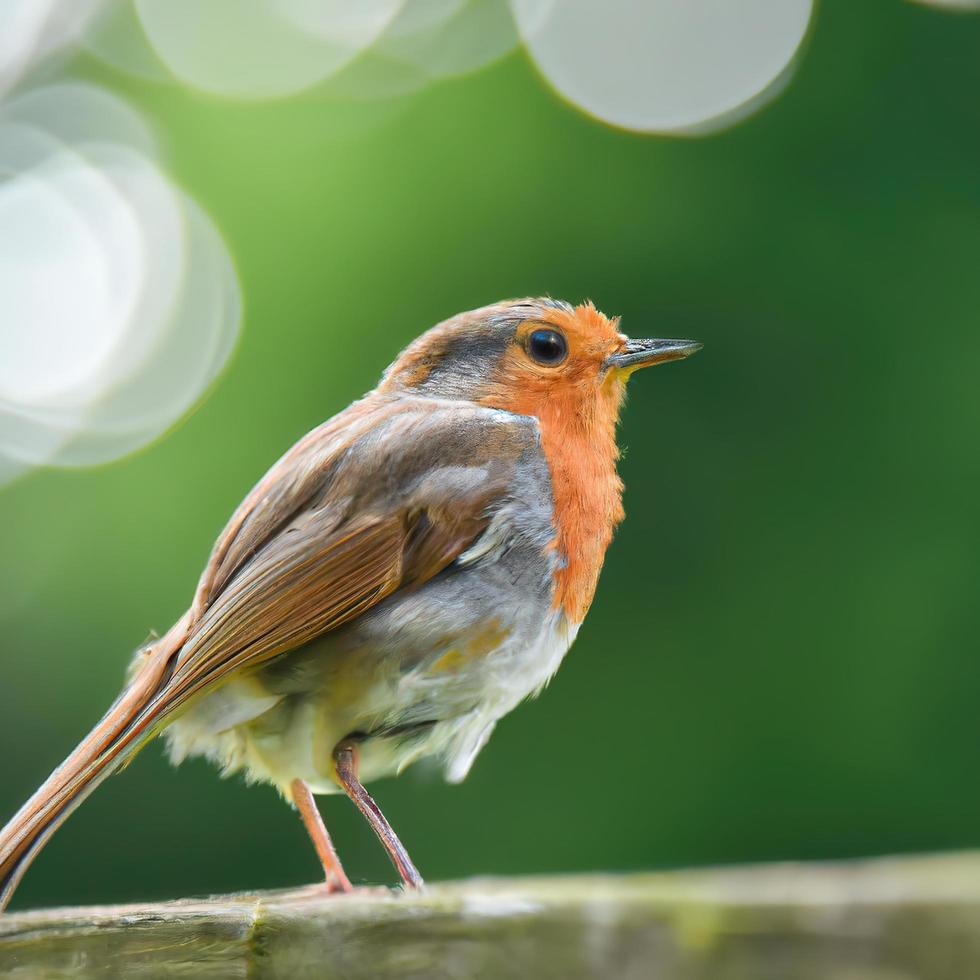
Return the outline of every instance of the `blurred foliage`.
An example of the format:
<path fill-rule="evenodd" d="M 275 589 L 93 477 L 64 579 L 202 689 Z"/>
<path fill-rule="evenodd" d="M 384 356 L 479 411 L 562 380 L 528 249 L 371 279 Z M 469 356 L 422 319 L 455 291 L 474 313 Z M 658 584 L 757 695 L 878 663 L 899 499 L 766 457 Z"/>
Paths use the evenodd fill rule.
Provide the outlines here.
<path fill-rule="evenodd" d="M 404 343 L 441 317 L 500 298 L 545 292 L 575 301 L 588 296 L 636 335 L 691 336 L 706 342 L 702 355 L 636 378 L 622 428 L 628 521 L 611 549 L 596 603 L 571 655 L 545 695 L 506 718 L 465 784 L 450 788 L 422 768 L 374 789 L 426 876 L 618 868 L 859 854 L 980 845 L 977 714 L 980 550 L 980 275 L 980 19 L 903 3 L 824 0 L 794 80 L 776 102 L 734 129 L 703 139 L 646 138 L 610 130 L 570 110 L 549 93 L 519 54 L 480 74 L 390 102 L 339 103 L 320 91 L 278 103 L 234 104 L 123 77 L 84 61 L 77 70 L 129 97 L 159 128 L 174 175 L 211 213 L 235 255 L 248 307 L 241 345 L 224 375 L 194 416 L 146 451 L 104 469 L 35 474 L 0 493 L 0 742 L 4 753 L 0 814 L 10 814 L 98 717 L 118 689 L 128 654 L 153 627 L 162 632 L 184 610 L 214 537 L 247 489 L 294 439 L 368 389 Z M 137 899 L 313 881 L 319 869 L 298 820 L 267 787 L 249 789 L 196 761 L 173 771 L 153 745 L 125 773 L 108 781 L 55 838 L 24 881 L 16 905 Z M 322 807 L 354 879 L 391 880 L 384 856 L 348 802 L 330 797 Z"/>

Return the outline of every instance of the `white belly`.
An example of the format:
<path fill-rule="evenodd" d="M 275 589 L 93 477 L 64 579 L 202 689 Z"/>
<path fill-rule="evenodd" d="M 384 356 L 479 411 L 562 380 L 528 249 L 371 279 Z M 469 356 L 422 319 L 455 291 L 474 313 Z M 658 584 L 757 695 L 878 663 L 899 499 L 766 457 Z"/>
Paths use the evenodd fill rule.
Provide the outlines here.
<path fill-rule="evenodd" d="M 347 684 L 351 670 L 340 663 L 344 683 L 323 681 L 324 692 L 309 696 L 271 694 L 260 677 L 232 680 L 190 708 L 166 730 L 171 757 L 177 762 L 189 755 L 204 755 L 219 765 L 226 774 L 243 770 L 249 780 L 270 782 L 286 794 L 293 779 L 303 779 L 316 794 L 340 792 L 333 775 L 332 748 L 354 732 L 371 732 L 389 719 L 424 721 L 433 712 L 440 720 L 411 737 L 367 737 L 360 744 L 360 775 L 364 783 L 398 773 L 417 759 L 430 756 L 440 758 L 448 781 L 458 782 L 464 779 L 499 719 L 527 697 L 536 695 L 554 675 L 578 630 L 559 612 L 548 610 L 533 638 L 525 630 L 509 632 L 494 649 L 482 651 L 478 657 L 452 657 L 443 650 L 408 670 L 378 669 L 361 683 Z"/>

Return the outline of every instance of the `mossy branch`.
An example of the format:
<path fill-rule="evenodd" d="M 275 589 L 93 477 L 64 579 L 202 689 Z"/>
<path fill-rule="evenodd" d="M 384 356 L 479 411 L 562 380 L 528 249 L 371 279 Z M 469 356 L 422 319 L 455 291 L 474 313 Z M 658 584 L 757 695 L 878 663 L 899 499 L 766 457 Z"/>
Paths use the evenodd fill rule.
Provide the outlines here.
<path fill-rule="evenodd" d="M 645 874 L 475 880 L 434 885 L 419 896 L 373 891 L 331 898 L 314 889 L 236 895 L 159 904 L 47 910 L 10 914 L 0 918 L 0 977 L 51 977 L 340 978 L 347 980 L 399 978 L 656 978 L 660 980 L 959 980 L 980 975 L 980 854 L 971 853 L 826 864 L 787 864 Z"/>

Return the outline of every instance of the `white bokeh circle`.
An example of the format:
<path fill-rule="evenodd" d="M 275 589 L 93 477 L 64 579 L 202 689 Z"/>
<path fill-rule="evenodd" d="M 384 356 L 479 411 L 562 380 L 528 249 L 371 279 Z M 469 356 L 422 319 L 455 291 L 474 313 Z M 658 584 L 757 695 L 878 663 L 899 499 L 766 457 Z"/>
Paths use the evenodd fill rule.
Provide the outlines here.
<path fill-rule="evenodd" d="M 26 72 L 48 56 L 77 42 L 106 0 L 0 0 L 0 94 L 11 88 Z"/>
<path fill-rule="evenodd" d="M 281 97 L 304 90 L 338 72 L 376 40 L 399 13 L 403 0 L 267 0 L 135 0 L 135 8 L 148 40 L 165 66 L 185 84 L 219 95 L 249 98 Z"/>
<path fill-rule="evenodd" d="M 721 121 L 746 104 L 756 103 L 767 88 L 783 78 L 806 32 L 812 12 L 812 0 L 610 0 L 598 3 L 587 0 L 511 0 L 522 39 L 542 73 L 560 94 L 587 113 L 603 121 L 635 131 L 673 133 L 707 128 L 713 120 Z"/>
<path fill-rule="evenodd" d="M 36 465 L 86 465 L 114 459 L 149 442 L 177 420 L 201 395 L 233 349 L 241 317 L 240 291 L 228 253 L 210 221 L 163 173 L 152 158 L 152 141 L 134 112 L 116 98 L 90 85 L 64 84 L 31 92 L 0 110 L 0 351 L 0 482 Z M 82 129 L 93 139 L 72 138 Z"/>
<path fill-rule="evenodd" d="M 0 292 L 5 313 L 0 322 L 0 400 L 39 408 L 68 404 L 85 395 L 84 389 L 95 383 L 125 331 L 138 289 L 144 249 L 134 215 L 106 178 L 77 155 L 52 141 L 47 154 L 34 168 L 0 184 Z M 2 129 L 1 169 L 7 152 L 20 150 L 18 136 L 40 149 L 39 135 L 8 126 Z M 91 214 L 100 214 L 101 230 L 92 226 Z"/>

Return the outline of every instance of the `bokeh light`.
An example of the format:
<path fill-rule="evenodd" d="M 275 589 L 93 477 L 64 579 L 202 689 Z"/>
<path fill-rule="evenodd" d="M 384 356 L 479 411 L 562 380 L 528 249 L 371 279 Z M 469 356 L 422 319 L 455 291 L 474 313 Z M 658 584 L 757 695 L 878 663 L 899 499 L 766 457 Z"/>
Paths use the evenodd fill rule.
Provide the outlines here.
<path fill-rule="evenodd" d="M 159 56 L 175 76 L 187 84 L 220 95 L 259 98 L 284 96 L 303 90 L 336 73 L 379 37 L 401 8 L 403 0 L 364 0 L 355 4 L 332 0 L 212 0 L 206 4 L 195 0 L 136 0 L 136 9 L 146 35 Z"/>
<path fill-rule="evenodd" d="M 936 7 L 945 8 L 958 11 L 980 11 L 980 0 L 912 0 L 914 2 L 929 6 Z"/>
<path fill-rule="evenodd" d="M 28 70 L 52 53 L 69 46 L 80 37 L 105 0 L 5 0 L 0 5 L 0 95 L 11 88 Z"/>
<path fill-rule="evenodd" d="M 90 21 L 81 41 L 84 50 L 114 68 L 131 75 L 155 81 L 170 81 L 172 77 L 148 40 L 132 0 L 113 0 L 104 5 Z"/>
<path fill-rule="evenodd" d="M 462 75 L 482 68 L 513 50 L 520 43 L 508 0 L 442 0 L 430 6 L 417 3 L 407 3 L 401 14 L 376 44 L 375 49 L 381 55 L 414 67 L 430 80 Z M 437 19 L 432 15 L 436 8 L 442 15 Z"/>
<path fill-rule="evenodd" d="M 380 98 L 406 94 L 442 79 L 461 76 L 489 65 L 523 42 L 544 76 L 567 101 L 603 122 L 640 131 L 670 133 L 704 132 L 730 125 L 777 94 L 788 79 L 812 12 L 812 0 L 745 0 L 735 6 L 723 0 L 648 0 L 614 0 L 601 6 L 582 0 L 371 0 L 356 5 L 304 0 L 126 0 L 100 19 L 85 43 L 96 55 L 125 70 L 154 78 L 162 66 L 181 83 L 213 94 L 246 99 L 282 98 L 324 83 L 337 97 Z"/>
<path fill-rule="evenodd" d="M 152 137 L 138 116 L 117 98 L 93 86 L 66 83 L 32 91 L 0 108 L 0 284 L 5 309 L 0 332 L 0 481 L 38 464 L 83 465 L 111 460 L 147 443 L 179 418 L 198 398 L 228 357 L 239 327 L 241 305 L 234 270 L 219 236 L 203 213 L 171 183 L 152 158 Z"/>
<path fill-rule="evenodd" d="M 812 0 L 688 0 L 682 4 L 672 0 L 610 0 L 600 5 L 587 0 L 568 0 L 552 3 L 545 14 L 539 0 L 512 0 L 524 42 L 546 79 L 569 101 L 602 121 L 637 131 L 669 133 L 703 131 L 731 123 L 731 114 L 744 106 L 757 107 L 769 87 L 782 80 L 804 36 L 812 12 Z"/>
<path fill-rule="evenodd" d="M 126 72 L 152 78 L 169 75 L 186 85 L 218 95 L 246 99 L 282 98 L 339 78 L 334 93 L 359 98 L 383 98 L 415 91 L 439 79 L 462 75 L 482 68 L 513 50 L 520 43 L 509 0 L 373 0 L 355 5 L 315 0 L 218 0 L 204 5 L 188 0 L 116 0 L 91 24 L 83 43 L 92 54 Z"/>
<path fill-rule="evenodd" d="M 406 0 L 398 13 L 374 43 L 326 83 L 325 90 L 335 97 L 354 99 L 380 99 L 409 94 L 444 79 L 461 77 L 486 67 L 514 50 L 521 43 L 508 0 Z"/>

